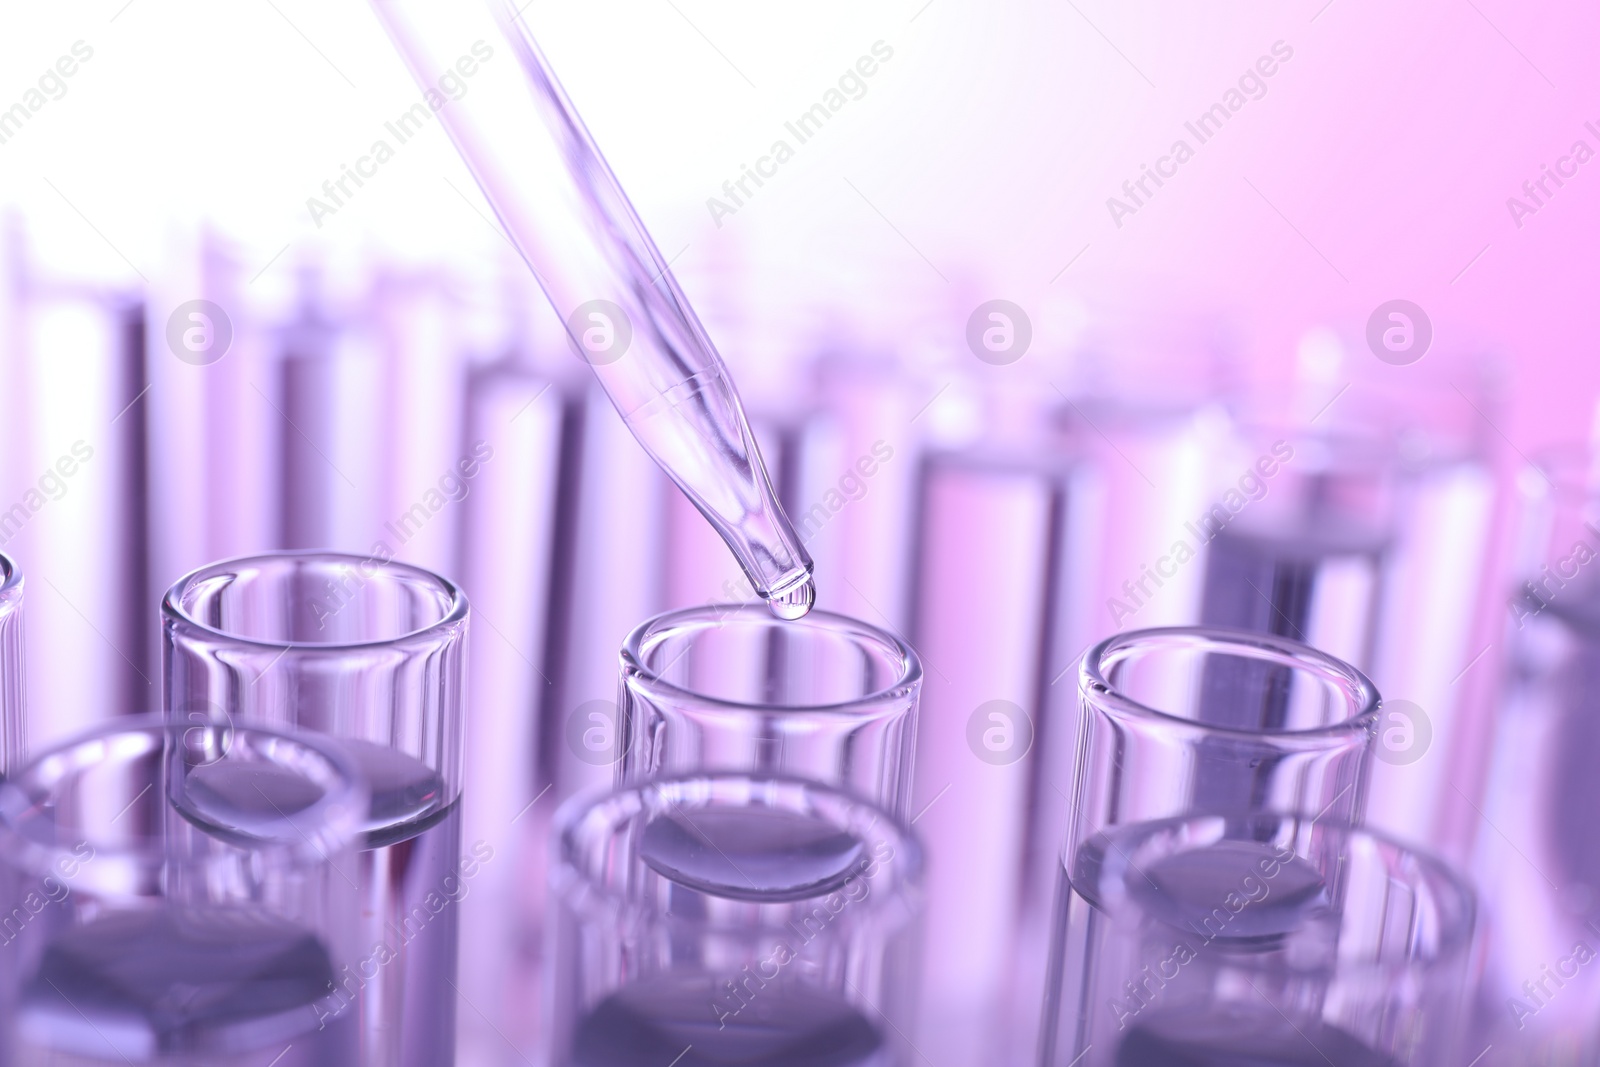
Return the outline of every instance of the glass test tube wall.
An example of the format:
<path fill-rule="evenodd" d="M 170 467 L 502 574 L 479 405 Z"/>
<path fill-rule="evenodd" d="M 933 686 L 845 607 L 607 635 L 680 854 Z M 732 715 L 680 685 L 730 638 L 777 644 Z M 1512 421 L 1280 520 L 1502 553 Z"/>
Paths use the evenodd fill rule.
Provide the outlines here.
<path fill-rule="evenodd" d="M 917 1057 L 904 1036 L 910 1031 L 917 960 L 921 850 L 907 828 L 886 810 L 834 789 L 797 779 L 721 773 L 664 779 L 569 803 L 558 816 L 554 847 L 552 945 L 547 971 L 549 1063 L 557 1067 L 635 1067 L 675 1062 L 684 1067 L 737 1063 L 822 1063 L 845 1067 L 908 1067 Z"/>
<path fill-rule="evenodd" d="M 422 569 L 396 562 L 327 553 L 285 553 L 216 563 L 178 581 L 164 600 L 166 712 L 177 721 L 280 724 L 332 734 L 372 784 L 372 801 L 359 852 L 365 962 L 359 990 L 363 1062 L 382 1067 L 438 1067 L 455 1061 L 459 901 L 480 865 L 492 861 L 495 841 L 461 842 L 461 808 L 467 603 L 455 585 Z"/>
<path fill-rule="evenodd" d="M 1105 1041 L 1096 1039 L 1103 1011 L 1100 977 L 1122 949 L 1099 940 L 1100 915 L 1095 878 L 1119 858 L 1117 835 L 1200 814 L 1215 815 L 1219 829 L 1208 847 L 1193 849 L 1171 881 L 1172 909 L 1206 915 L 1229 890 L 1229 882 L 1264 857 L 1286 864 L 1291 856 L 1272 854 L 1278 831 L 1262 829 L 1257 813 L 1334 826 L 1359 819 L 1379 702 L 1378 693 L 1359 670 L 1285 637 L 1195 628 L 1163 628 L 1117 635 L 1087 652 L 1081 666 L 1077 769 L 1061 860 L 1040 1057 L 1045 1067 L 1061 1067 L 1099 1047 L 1102 1058 L 1112 1055 Z M 1297 930 L 1305 895 L 1328 892 L 1322 869 L 1302 863 L 1294 868 L 1294 891 L 1260 896 L 1254 919 L 1275 937 Z M 1229 986 L 1225 966 L 1215 977 L 1219 996 Z M 1212 722 L 1219 707 L 1233 709 L 1227 724 Z"/>
<path fill-rule="evenodd" d="M 624 726 L 620 753 L 607 741 L 604 721 L 576 721 L 569 742 L 582 747 L 593 733 L 602 753 L 618 760 L 618 781 L 631 782 L 699 771 L 732 770 L 799 777 L 838 787 L 877 804 L 901 819 L 908 817 L 922 668 L 918 655 L 897 637 L 858 621 L 817 609 L 796 622 L 776 619 L 763 606 L 715 605 L 666 613 L 637 626 L 623 646 L 621 684 Z"/>
<path fill-rule="evenodd" d="M 1390 1067 L 1456 1062 L 1463 1049 L 1460 1009 L 1473 933 L 1474 898 L 1467 884 L 1445 864 L 1384 837 L 1331 820 L 1256 812 L 1245 816 L 1191 816 L 1117 826 L 1074 856 L 1062 882 L 1072 920 L 1058 945 L 1062 1020 L 1076 1033 L 1054 1032 L 1043 1063 L 1112 1067 L 1240 1063 Z"/>
<path fill-rule="evenodd" d="M 355 851 L 370 802 L 364 777 L 343 748 L 323 737 L 227 724 L 186 724 L 144 715 L 100 726 L 41 754 L 0 787 L 0 897 L 8 917 L 0 966 L 0 1060 L 13 1065 L 142 1063 L 167 1067 L 222 1060 L 243 1067 L 331 1067 L 359 1062 L 359 1018 L 345 992 L 361 964 Z"/>
<path fill-rule="evenodd" d="M 1076 495 L 1070 490 L 1077 471 L 1071 464 L 1011 454 L 932 451 L 921 464 L 911 637 L 926 659 L 930 676 L 919 723 L 913 812 L 929 846 L 927 886 L 929 929 L 917 1045 L 942 1048 L 950 1063 L 977 1064 L 998 1050 L 1011 1057 L 1029 1055 L 1042 985 L 1043 937 L 1023 938 L 1019 927 L 1028 889 L 1023 880 L 1034 811 L 1030 807 L 1036 779 L 1054 780 L 1059 768 L 1039 763 L 1045 741 L 1037 735 L 1058 725 L 1040 714 L 1053 605 Z M 1050 791 L 1043 803 L 1065 807 L 1066 797 Z"/>
<path fill-rule="evenodd" d="M 1590 965 L 1600 938 L 1600 853 L 1593 830 L 1600 737 L 1596 684 L 1600 679 L 1600 588 L 1594 562 L 1600 555 L 1600 495 L 1590 448 L 1572 447 L 1541 454 L 1518 478 L 1522 510 L 1515 565 L 1517 584 L 1507 599 L 1507 637 L 1511 650 L 1483 816 L 1495 829 L 1480 836 L 1474 869 L 1484 896 L 1488 959 L 1474 1018 L 1479 1045 L 1494 1044 L 1485 1062 L 1495 1066 L 1592 1062 L 1600 1053 L 1600 980 Z"/>

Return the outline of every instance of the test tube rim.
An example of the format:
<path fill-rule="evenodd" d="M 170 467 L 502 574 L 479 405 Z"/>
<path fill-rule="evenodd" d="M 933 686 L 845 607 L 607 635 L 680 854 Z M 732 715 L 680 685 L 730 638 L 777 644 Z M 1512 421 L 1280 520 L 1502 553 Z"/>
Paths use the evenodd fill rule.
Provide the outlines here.
<path fill-rule="evenodd" d="M 1211 736 L 1313 740 L 1372 732 L 1380 715 L 1382 699 L 1374 683 L 1357 667 L 1305 643 L 1277 635 L 1215 626 L 1171 626 L 1122 631 L 1101 640 L 1086 652 L 1080 665 L 1079 688 L 1082 697 L 1104 711 L 1178 727 Z M 1279 663 L 1297 671 L 1311 671 L 1323 679 L 1340 678 L 1349 686 L 1348 694 L 1359 710 L 1344 719 L 1316 727 L 1296 729 L 1248 729 L 1210 724 L 1149 706 L 1122 694 L 1105 678 L 1105 666 L 1113 653 L 1138 641 L 1179 639 L 1196 644 L 1214 644 L 1267 654 L 1249 657 Z"/>
<path fill-rule="evenodd" d="M 170 625 L 198 631 L 211 639 L 258 648 L 313 655 L 333 654 L 431 643 L 460 628 L 469 617 L 469 605 L 463 590 L 452 580 L 426 568 L 398 560 L 377 561 L 373 557 L 332 550 L 314 549 L 256 553 L 215 561 L 186 573 L 170 586 L 162 600 L 162 615 Z M 374 561 L 383 569 L 392 569 L 437 586 L 447 600 L 448 608 L 437 621 L 390 637 L 338 642 L 314 642 L 265 639 L 214 626 L 193 616 L 183 604 L 185 593 L 198 582 L 247 565 L 286 560 L 347 563 L 355 568 Z"/>
<path fill-rule="evenodd" d="M 575 794 L 560 805 L 554 815 L 550 837 L 550 885 L 553 896 L 581 917 L 605 917 L 623 913 L 644 915 L 686 924 L 696 920 L 666 916 L 636 895 L 633 883 L 619 887 L 608 884 L 584 865 L 571 860 L 573 835 L 588 821 L 604 817 L 605 809 L 634 802 L 634 809 L 612 816 L 606 821 L 608 832 L 647 812 L 643 797 L 702 783 L 747 782 L 754 788 L 790 789 L 825 797 L 871 817 L 868 827 L 885 826 L 893 833 L 894 858 L 899 874 L 885 898 L 865 910 L 875 916 L 897 908 L 903 921 L 914 921 L 922 912 L 921 898 L 926 859 L 925 848 L 913 827 L 873 800 L 816 780 L 788 775 L 711 770 L 671 775 L 622 785 L 596 787 Z M 667 805 L 680 811 L 682 806 L 668 799 Z M 823 898 L 838 890 L 831 890 L 808 899 Z M 785 908 L 797 901 L 782 901 Z M 699 920 L 714 928 L 714 921 Z"/>
<path fill-rule="evenodd" d="M 704 708 L 748 712 L 843 715 L 855 718 L 890 717 L 900 714 L 902 709 L 890 706 L 919 691 L 925 673 L 916 650 L 896 635 L 850 616 L 815 608 L 799 620 L 780 620 L 759 604 L 714 604 L 697 607 L 675 609 L 647 618 L 627 634 L 620 651 L 625 684 L 642 686 L 650 695 L 665 697 Z M 728 700 L 686 688 L 665 679 L 644 661 L 649 647 L 682 623 L 698 629 L 719 628 L 735 618 L 775 630 L 794 632 L 811 629 L 846 635 L 865 634 L 888 650 L 904 664 L 895 683 L 848 700 L 821 704 L 770 704 Z"/>
<path fill-rule="evenodd" d="M 1436 909 L 1453 921 L 1448 927 L 1443 925 L 1433 953 L 1426 958 L 1383 964 L 1354 965 L 1347 970 L 1363 973 L 1392 973 L 1409 969 L 1452 965 L 1472 945 L 1477 929 L 1478 895 L 1470 878 L 1443 857 L 1424 847 L 1371 826 L 1335 819 L 1321 820 L 1319 816 L 1272 810 L 1254 810 L 1231 813 L 1193 812 L 1159 819 L 1109 827 L 1099 833 L 1114 845 L 1107 849 L 1100 885 L 1095 887 L 1098 898 L 1104 901 L 1103 885 L 1121 870 L 1143 876 L 1131 858 L 1140 840 L 1190 824 L 1216 823 L 1223 826 L 1232 823 L 1259 824 L 1261 820 L 1303 821 L 1307 828 L 1320 823 L 1322 830 L 1338 834 L 1345 842 L 1358 838 L 1395 850 L 1427 873 L 1427 881 L 1452 893 L 1454 907 Z"/>
<path fill-rule="evenodd" d="M 69 859 L 86 862 L 72 847 L 37 840 L 15 823 L 15 812 L 34 808 L 32 796 L 23 785 L 35 772 L 50 775 L 43 784 L 51 787 L 104 761 L 74 758 L 74 754 L 91 747 L 101 747 L 118 737 L 145 735 L 147 747 L 127 755 L 167 754 L 169 745 L 192 730 L 209 727 L 172 720 L 162 712 L 112 718 L 31 755 L 25 764 L 0 784 L 0 852 L 10 866 L 40 877 L 58 877 L 57 862 Z M 310 838 L 285 817 L 282 836 L 257 838 L 254 844 L 242 844 L 237 836 L 207 835 L 240 851 L 287 857 L 291 866 L 309 868 L 329 863 L 335 851 L 359 844 L 370 804 L 368 787 L 358 764 L 334 740 L 306 730 L 286 730 L 258 723 L 238 725 L 228 721 L 208 728 L 288 742 L 323 759 L 342 784 L 294 814 L 300 821 L 316 821 L 328 831 Z M 163 853 L 159 837 L 130 846 L 89 841 L 98 892 L 110 883 L 121 886 L 142 884 L 149 872 L 167 869 L 173 861 Z M 230 867 L 234 861 L 225 855 L 187 862 L 201 869 L 217 863 Z"/>

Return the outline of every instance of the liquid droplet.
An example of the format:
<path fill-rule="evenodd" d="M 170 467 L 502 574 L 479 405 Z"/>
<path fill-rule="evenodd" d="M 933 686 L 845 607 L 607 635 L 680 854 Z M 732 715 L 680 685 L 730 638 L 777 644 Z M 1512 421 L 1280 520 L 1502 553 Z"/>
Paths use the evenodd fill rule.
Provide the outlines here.
<path fill-rule="evenodd" d="M 808 575 L 801 583 L 792 587 L 785 592 L 769 598 L 767 602 L 769 609 L 776 617 L 788 621 L 796 621 L 806 616 L 815 604 L 815 585 Z"/>

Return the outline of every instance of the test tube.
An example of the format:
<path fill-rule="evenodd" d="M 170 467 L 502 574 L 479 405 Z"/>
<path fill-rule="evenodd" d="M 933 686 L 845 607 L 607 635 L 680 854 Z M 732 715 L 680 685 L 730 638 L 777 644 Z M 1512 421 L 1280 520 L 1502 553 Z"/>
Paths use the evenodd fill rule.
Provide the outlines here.
<path fill-rule="evenodd" d="M 1403 474 L 1393 445 L 1374 434 L 1309 432 L 1299 427 L 1246 427 L 1232 463 L 1220 466 L 1235 478 L 1212 506 L 1196 516 L 1197 539 L 1205 550 L 1204 584 L 1198 624 L 1288 636 L 1364 668 L 1373 662 L 1388 552 L 1395 537 Z"/>
<path fill-rule="evenodd" d="M 1057 457 L 969 450 L 925 454 L 918 473 L 918 533 L 914 554 L 911 638 L 926 661 L 930 682 L 920 711 L 913 810 L 929 848 L 926 898 L 929 927 L 940 935 L 928 941 L 917 1044 L 941 1049 L 945 1063 L 965 1066 L 1029 1054 L 1042 989 L 1049 904 L 1039 906 L 1039 929 L 1022 930 L 1028 838 L 1034 821 L 1033 788 L 1050 811 L 1065 808 L 1066 768 L 1040 763 L 1045 739 L 1066 724 L 1040 712 L 1052 677 L 1060 672 L 1046 660 L 1058 629 L 1050 615 L 1052 592 L 1061 585 L 1078 498 L 1073 492 L 1074 465 Z"/>
<path fill-rule="evenodd" d="M 0 941 L 0 1060 L 9 1064 L 144 1064 L 166 1067 L 225 1062 L 240 1067 L 330 1067 L 357 1063 L 357 1016 L 348 994 L 362 972 L 354 852 L 370 800 L 360 769 L 342 748 L 325 738 L 230 723 L 175 723 L 157 715 L 128 717 L 97 727 L 39 755 L 0 786 Z"/>
<path fill-rule="evenodd" d="M 1484 901 L 1487 954 L 1475 1026 L 1480 1043 L 1495 1045 L 1488 1064 L 1547 1065 L 1600 1061 L 1600 970 L 1594 964 L 1600 942 L 1600 858 L 1594 816 L 1600 801 L 1595 764 L 1600 755 L 1600 488 L 1589 450 L 1572 446 L 1543 454 L 1518 477 L 1521 511 L 1515 566 L 1517 585 L 1505 603 L 1509 661 L 1491 748 L 1494 753 L 1481 815 L 1487 824 L 1479 835 L 1475 866 Z"/>
<path fill-rule="evenodd" d="M 1106 639 L 1085 654 L 1079 672 L 1078 755 L 1058 884 L 1042 1044 L 1047 1065 L 1071 1061 L 1058 1056 L 1070 1046 L 1083 1053 L 1083 1004 L 1061 990 L 1083 980 L 1083 968 L 1094 963 L 1076 952 L 1073 931 L 1086 920 L 1070 877 L 1104 834 L 1117 827 L 1187 816 L 1267 811 L 1304 812 L 1334 823 L 1353 823 L 1362 813 L 1370 750 L 1380 709 L 1378 692 L 1361 672 L 1327 654 L 1280 636 L 1194 627 L 1171 627 L 1125 633 Z M 1220 708 L 1233 709 L 1227 722 L 1218 722 Z M 1224 867 L 1235 851 L 1218 853 Z"/>
<path fill-rule="evenodd" d="M 616 758 L 619 781 L 631 783 L 654 777 L 717 770 L 803 777 L 850 791 L 905 819 L 910 798 L 917 711 L 923 676 L 918 654 L 897 637 L 854 619 L 818 610 L 797 621 L 781 621 L 755 605 L 713 605 L 664 613 L 637 626 L 623 644 L 621 677 L 622 727 L 614 733 L 605 729 L 604 708 L 595 710 L 600 720 L 571 719 L 568 743 L 578 749 L 592 742 L 597 758 Z"/>
<path fill-rule="evenodd" d="M 920 847 L 906 826 L 881 808 L 815 782 L 732 773 L 655 780 L 563 806 L 552 843 L 553 951 L 548 965 L 549 1063 L 554 1067 L 711 1067 L 729 1064 L 827 1064 L 831 1067 L 902 1067 L 918 1060 L 908 1043 L 919 930 Z"/>
<path fill-rule="evenodd" d="M 1470 886 L 1446 864 L 1381 835 L 1316 817 L 1256 812 L 1240 816 L 1203 815 L 1123 824 L 1096 835 L 1063 861 L 1059 968 L 1046 1012 L 1058 1019 L 1040 1060 L 1047 1067 L 1155 1067 L 1173 1064 L 1377 1067 L 1463 1063 L 1460 1010 L 1473 932 L 1474 900 Z"/>
<path fill-rule="evenodd" d="M 363 1064 L 379 1067 L 445 1067 L 454 1062 L 459 902 L 482 865 L 493 860 L 495 841 L 474 842 L 466 856 L 460 843 L 467 601 L 456 585 L 421 568 L 371 557 L 311 552 L 263 555 L 213 564 L 178 580 L 163 600 L 165 686 L 167 715 L 179 720 L 257 722 L 317 730 L 336 737 L 372 784 L 372 802 L 359 853 L 363 951 L 383 963 L 360 987 Z"/>
<path fill-rule="evenodd" d="M 536 1021 L 521 1009 L 527 995 L 515 987 L 535 981 L 539 970 L 528 949 L 546 910 L 535 888 L 544 881 L 528 869 L 542 863 L 548 820 L 543 817 L 556 806 L 538 772 L 538 709 L 546 691 L 544 654 L 561 437 L 562 399 L 549 380 L 511 362 L 501 362 L 475 370 L 468 379 L 467 439 L 493 442 L 493 462 L 483 465 L 464 501 L 459 551 L 461 584 L 472 591 L 472 612 L 480 633 L 470 648 L 468 691 L 495 697 L 476 708 L 466 724 L 464 767 L 472 798 L 464 807 L 464 840 L 494 842 L 496 861 L 484 865 L 469 896 L 461 902 L 460 991 L 480 1012 L 459 1013 L 460 1059 L 471 1064 L 487 1061 L 507 1043 L 529 1046 Z"/>
<path fill-rule="evenodd" d="M 15 562 L 0 553 L 0 778 L 21 765 L 25 755 L 27 738 L 26 724 L 23 610 L 23 577 Z"/>
<path fill-rule="evenodd" d="M 1366 420 L 1341 427 L 1245 426 L 1227 468 L 1235 481 L 1191 527 L 1203 547 L 1205 582 L 1198 623 L 1286 635 L 1341 658 L 1372 676 L 1391 700 L 1378 741 L 1384 750 L 1371 769 L 1368 821 L 1376 828 L 1455 853 L 1462 834 L 1450 827 L 1462 797 L 1476 797 L 1475 774 L 1462 775 L 1455 761 L 1460 743 L 1470 734 L 1472 685 L 1456 685 L 1486 649 L 1488 639 L 1473 640 L 1483 615 L 1481 588 L 1493 526 L 1491 477 L 1476 456 L 1424 431 Z"/>

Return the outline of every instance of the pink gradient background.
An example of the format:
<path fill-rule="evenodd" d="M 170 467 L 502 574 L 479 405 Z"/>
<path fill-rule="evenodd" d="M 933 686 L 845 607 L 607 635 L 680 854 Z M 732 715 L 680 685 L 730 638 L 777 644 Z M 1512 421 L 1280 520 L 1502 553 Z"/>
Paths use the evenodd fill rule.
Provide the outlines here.
<path fill-rule="evenodd" d="M 1079 309 L 1111 305 L 1153 315 L 1179 307 L 1228 317 L 1259 374 L 1282 377 L 1299 336 L 1322 323 L 1357 337 L 1372 307 L 1396 296 L 1418 301 L 1434 320 L 1436 364 L 1465 349 L 1493 349 L 1508 359 L 1515 394 L 1500 431 L 1521 450 L 1584 433 L 1599 384 L 1586 327 L 1588 238 L 1597 228 L 1597 160 L 1518 230 L 1505 200 L 1583 136 L 1596 77 L 1588 52 L 1600 19 L 1591 6 L 1466 0 L 1113 4 L 1101 0 L 965 5 L 949 0 L 753 8 L 723 0 L 566 4 L 537 0 L 526 14 L 674 267 L 722 337 L 721 307 L 759 316 L 767 336 L 726 353 L 736 373 L 757 377 L 764 356 L 819 326 L 822 306 L 889 344 L 916 332 L 930 305 L 952 305 L 952 327 L 982 297 L 1005 296 L 1031 311 L 1041 352 L 1062 345 Z M 286 292 L 298 254 L 377 248 L 397 256 L 481 265 L 503 250 L 468 208 L 482 205 L 438 128 L 335 219 L 313 227 L 303 202 L 415 95 L 364 4 L 291 2 L 257 12 L 111 0 L 67 11 L 17 13 L 0 53 L 17 93 L 76 38 L 89 39 L 97 54 L 18 138 L 0 147 L 0 197 L 28 213 L 41 254 L 61 266 L 127 280 L 160 267 L 171 230 L 204 215 L 245 242 L 258 293 Z M 736 215 L 716 226 L 704 204 L 878 39 L 895 49 L 894 59 Z M 1279 39 L 1295 56 L 1140 213 L 1115 227 L 1104 204 Z"/>

